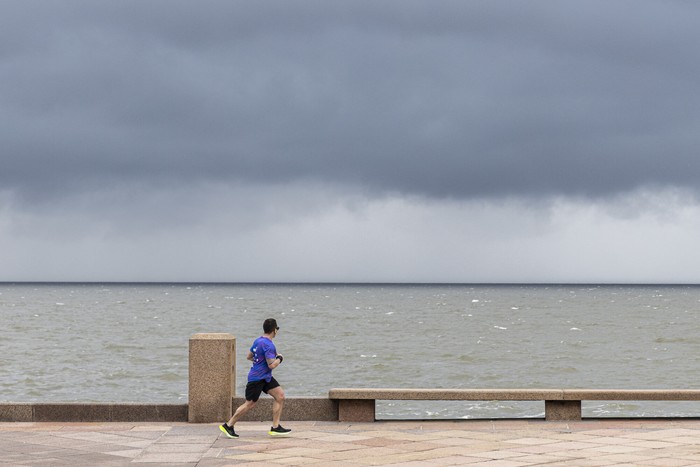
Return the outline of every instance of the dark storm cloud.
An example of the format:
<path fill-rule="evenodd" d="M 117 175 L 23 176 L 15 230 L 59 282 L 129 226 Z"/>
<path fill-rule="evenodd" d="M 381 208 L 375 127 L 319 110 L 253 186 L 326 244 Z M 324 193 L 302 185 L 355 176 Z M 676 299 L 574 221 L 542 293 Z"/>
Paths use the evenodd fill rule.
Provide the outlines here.
<path fill-rule="evenodd" d="M 0 188 L 31 197 L 135 182 L 144 183 L 181 183 L 188 180 L 225 182 L 278 183 L 308 180 L 362 186 L 371 191 L 391 191 L 437 197 L 539 196 L 552 194 L 602 196 L 647 185 L 697 188 L 700 177 L 700 131 L 700 4 L 679 1 L 377 2 L 229 2 L 123 1 L 119 2 L 5 1 L 0 16 L 0 134 L 2 145 Z"/>

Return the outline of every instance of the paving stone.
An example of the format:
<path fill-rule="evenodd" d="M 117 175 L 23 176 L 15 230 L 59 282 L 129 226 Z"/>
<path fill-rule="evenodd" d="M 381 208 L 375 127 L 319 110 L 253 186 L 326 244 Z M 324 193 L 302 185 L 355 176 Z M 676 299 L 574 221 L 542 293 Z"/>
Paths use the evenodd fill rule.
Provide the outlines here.
<path fill-rule="evenodd" d="M 149 462 L 172 463 L 197 463 L 201 458 L 201 453 L 151 453 L 147 452 L 132 460 L 133 463 L 145 463 Z"/>
<path fill-rule="evenodd" d="M 219 438 L 220 430 L 219 433 L 206 436 L 195 435 L 189 436 L 185 435 L 169 436 L 164 436 L 156 440 L 156 443 L 161 444 L 186 444 L 190 443 L 199 444 L 207 444 L 211 445 Z"/>
<path fill-rule="evenodd" d="M 597 465 L 680 466 L 700 464 L 700 420 L 670 420 L 590 421 L 564 424 L 524 421 L 401 422 L 350 424 L 328 422 L 295 424 L 292 436 L 274 439 L 266 434 L 270 423 L 244 422 L 237 429 L 246 436 L 235 440 L 222 437 L 216 424 L 85 424 L 55 424 L 0 423 L 0 461 L 14 465 L 127 465 L 131 464 L 220 466 L 265 463 L 279 465 L 466 465 L 471 464 L 501 466 L 538 465 Z"/>
<path fill-rule="evenodd" d="M 137 457 L 142 453 L 142 449 L 136 449 L 132 450 L 125 450 L 106 452 L 103 454 L 107 454 L 113 456 L 119 457 L 130 458 L 132 459 Z"/>
<path fill-rule="evenodd" d="M 171 443 L 155 443 L 146 448 L 145 452 L 150 454 L 151 453 L 198 453 L 202 454 L 210 450 L 211 444 L 205 444 L 183 443 L 179 444 Z"/>

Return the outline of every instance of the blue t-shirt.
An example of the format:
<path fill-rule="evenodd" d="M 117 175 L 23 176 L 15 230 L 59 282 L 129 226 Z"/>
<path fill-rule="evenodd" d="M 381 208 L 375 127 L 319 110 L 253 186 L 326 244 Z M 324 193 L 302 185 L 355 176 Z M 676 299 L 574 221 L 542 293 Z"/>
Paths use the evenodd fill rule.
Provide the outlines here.
<path fill-rule="evenodd" d="M 253 365 L 248 375 L 248 382 L 264 380 L 268 382 L 272 379 L 272 371 L 268 366 L 267 359 L 274 359 L 277 355 L 276 348 L 271 339 L 261 336 L 255 340 L 250 349 L 253 355 Z"/>

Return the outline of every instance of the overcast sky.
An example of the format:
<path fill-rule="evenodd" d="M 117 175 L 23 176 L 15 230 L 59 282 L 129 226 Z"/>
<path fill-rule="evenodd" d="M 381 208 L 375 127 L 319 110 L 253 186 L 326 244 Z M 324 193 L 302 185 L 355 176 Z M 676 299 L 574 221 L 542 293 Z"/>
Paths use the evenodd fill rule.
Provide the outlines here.
<path fill-rule="evenodd" d="M 80 281 L 617 282 L 700 282 L 700 2 L 678 0 L 648 1 L 336 1 L 3 1 L 0 5 L 0 280 Z"/>

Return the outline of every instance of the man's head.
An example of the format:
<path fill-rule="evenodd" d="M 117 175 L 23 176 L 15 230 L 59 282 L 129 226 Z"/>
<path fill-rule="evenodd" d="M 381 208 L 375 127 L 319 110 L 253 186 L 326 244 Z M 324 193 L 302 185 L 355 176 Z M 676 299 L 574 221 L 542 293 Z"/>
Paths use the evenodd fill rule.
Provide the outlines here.
<path fill-rule="evenodd" d="M 263 329 L 265 334 L 271 334 L 272 332 L 276 332 L 279 328 L 275 319 L 271 318 L 264 320 L 263 327 Z"/>

